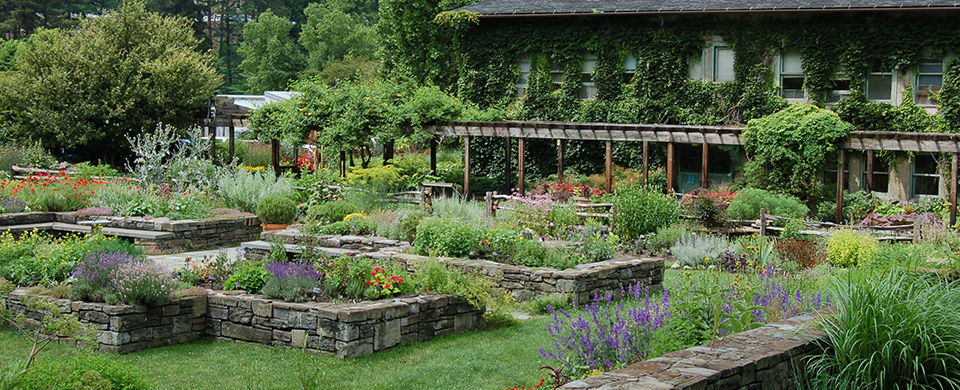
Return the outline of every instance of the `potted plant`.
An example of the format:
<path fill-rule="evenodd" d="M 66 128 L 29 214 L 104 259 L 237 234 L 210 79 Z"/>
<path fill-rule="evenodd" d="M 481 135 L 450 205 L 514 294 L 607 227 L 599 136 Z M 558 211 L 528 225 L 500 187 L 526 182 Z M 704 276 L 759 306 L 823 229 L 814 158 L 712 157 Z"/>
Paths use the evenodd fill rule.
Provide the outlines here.
<path fill-rule="evenodd" d="M 285 229 L 296 218 L 297 212 L 297 206 L 295 202 L 284 195 L 275 194 L 269 195 L 261 199 L 258 204 L 256 210 L 256 214 L 263 225 L 264 231 L 281 230 Z"/>

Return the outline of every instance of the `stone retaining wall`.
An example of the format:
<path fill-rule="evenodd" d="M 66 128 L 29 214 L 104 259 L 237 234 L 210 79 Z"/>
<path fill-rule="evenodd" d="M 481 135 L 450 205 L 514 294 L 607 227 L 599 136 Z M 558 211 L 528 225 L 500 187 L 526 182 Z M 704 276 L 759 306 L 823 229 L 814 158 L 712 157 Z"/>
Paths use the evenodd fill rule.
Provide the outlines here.
<path fill-rule="evenodd" d="M 621 369 L 593 377 L 568 383 L 559 389 L 679 389 L 795 389 L 795 370 L 800 357 L 818 352 L 817 342 L 824 340 L 824 336 L 810 327 L 815 317 L 807 315 L 795 317 L 748 331 L 732 335 L 704 345 L 666 354 L 660 357 L 633 364 Z"/>
<path fill-rule="evenodd" d="M 587 304 L 596 296 L 605 297 L 609 296 L 618 297 L 630 287 L 635 287 L 638 283 L 656 290 L 662 286 L 664 261 L 660 258 L 617 259 L 594 263 L 580 265 L 573 269 L 560 270 L 504 264 L 486 260 L 475 260 L 440 257 L 439 261 L 449 266 L 469 272 L 476 272 L 487 277 L 500 287 L 508 291 L 519 301 L 546 294 L 566 294 L 571 296 L 576 304 Z M 403 261 L 412 272 L 418 263 L 429 259 L 425 257 L 408 254 L 392 254 L 390 257 L 398 261 Z"/>
<path fill-rule="evenodd" d="M 299 245 L 306 245 L 329 248 L 337 248 L 351 250 L 361 252 L 374 252 L 382 250 L 396 250 L 398 251 L 412 247 L 407 241 L 392 240 L 384 237 L 347 235 L 343 236 L 337 235 L 320 235 L 305 233 L 295 229 L 286 229 L 284 230 L 264 232 L 261 235 L 261 240 L 271 242 L 276 239 L 279 239 L 285 243 Z"/>
<path fill-rule="evenodd" d="M 218 338 L 292 347 L 333 353 L 340 358 L 350 358 L 367 355 L 402 344 L 428 340 L 439 336 L 476 329 L 483 324 L 483 310 L 474 307 L 455 297 L 423 294 L 386 300 L 348 304 L 316 303 L 290 303 L 270 300 L 256 295 L 230 295 L 220 293 L 208 296 L 210 318 L 206 333 Z"/>
<path fill-rule="evenodd" d="M 47 297 L 34 297 L 53 301 L 63 311 L 97 327 L 101 352 L 128 353 L 147 348 L 188 342 L 206 334 L 217 338 L 300 348 L 315 352 L 331 352 L 341 359 L 367 355 L 396 346 L 476 329 L 483 325 L 483 309 L 474 307 L 454 296 L 422 294 L 385 300 L 344 304 L 324 303 L 290 303 L 267 299 L 257 295 L 224 293 L 208 290 L 208 296 L 178 298 L 166 305 L 154 306 L 108 305 L 104 303 L 87 303 Z M 22 301 L 28 294 L 22 288 L 0 299 L 0 306 L 15 313 L 26 313 L 27 326 L 38 327 L 42 313 L 28 311 Z"/>
<path fill-rule="evenodd" d="M 32 212 L 0 214 L 0 227 L 18 225 L 26 225 L 53 222 L 72 224 L 87 220 L 107 220 L 112 221 L 102 226 L 106 227 L 151 232 L 172 233 L 171 237 L 155 238 L 148 234 L 139 236 L 134 232 L 121 236 L 132 240 L 148 249 L 172 249 L 205 248 L 236 245 L 241 242 L 257 238 L 262 231 L 260 223 L 256 216 L 248 213 L 238 216 L 221 217 L 199 220 L 172 220 L 165 218 L 102 216 L 88 216 L 80 215 L 75 212 Z"/>
<path fill-rule="evenodd" d="M 207 320 L 207 297 L 187 297 L 176 299 L 165 305 L 153 306 L 110 305 L 103 303 L 91 303 L 32 296 L 21 289 L 11 293 L 0 301 L 9 311 L 16 313 L 25 313 L 25 324 L 33 329 L 38 326 L 43 314 L 35 311 L 28 311 L 22 300 L 26 297 L 46 299 L 53 301 L 63 313 L 75 316 L 82 322 L 92 324 L 98 331 L 97 338 L 102 352 L 128 353 L 148 348 L 182 343 L 196 339 L 203 335 Z"/>

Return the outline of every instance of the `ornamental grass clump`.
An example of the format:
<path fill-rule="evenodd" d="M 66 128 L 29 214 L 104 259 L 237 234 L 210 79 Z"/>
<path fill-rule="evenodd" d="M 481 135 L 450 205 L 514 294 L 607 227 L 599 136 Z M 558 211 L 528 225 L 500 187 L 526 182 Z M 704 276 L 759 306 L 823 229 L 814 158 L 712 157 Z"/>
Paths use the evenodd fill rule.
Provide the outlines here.
<path fill-rule="evenodd" d="M 278 262 L 274 263 L 266 264 L 266 268 L 271 274 L 262 289 L 262 293 L 269 298 L 280 299 L 290 302 L 301 302 L 309 300 L 312 296 L 314 288 L 318 286 L 323 275 L 318 271 L 309 263 L 289 262 Z"/>
<path fill-rule="evenodd" d="M 127 304 L 136 305 L 140 304 L 147 305 L 157 305 L 169 302 L 178 284 L 172 274 L 160 265 L 152 262 L 133 262 L 119 265 L 111 274 L 116 293 L 120 301 Z"/>
<path fill-rule="evenodd" d="M 835 297 L 835 311 L 828 313 L 818 325 L 827 337 L 821 346 L 824 352 L 806 359 L 807 388 L 826 388 L 873 389 L 896 388 L 937 389 L 960 388 L 960 285 L 927 275 L 912 274 L 900 269 L 880 272 L 870 271 L 851 273 L 849 277 L 837 279 L 832 287 Z"/>
<path fill-rule="evenodd" d="M 73 279 L 70 299 L 98 302 L 105 301 L 112 304 L 117 302 L 118 297 L 114 290 L 115 284 L 113 277 L 114 271 L 122 265 L 143 261 L 140 257 L 121 251 L 115 252 L 96 252 L 88 254 L 71 273 Z"/>

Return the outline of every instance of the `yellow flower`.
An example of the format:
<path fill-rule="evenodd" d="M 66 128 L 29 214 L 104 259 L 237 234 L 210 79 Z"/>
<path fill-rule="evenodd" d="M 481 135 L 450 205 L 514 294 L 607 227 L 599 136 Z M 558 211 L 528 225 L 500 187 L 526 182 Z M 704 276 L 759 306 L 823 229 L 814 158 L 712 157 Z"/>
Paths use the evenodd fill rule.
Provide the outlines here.
<path fill-rule="evenodd" d="M 354 218 L 367 219 L 367 217 L 361 213 L 352 213 L 347 215 L 346 215 L 343 220 L 343 221 L 347 221 Z"/>

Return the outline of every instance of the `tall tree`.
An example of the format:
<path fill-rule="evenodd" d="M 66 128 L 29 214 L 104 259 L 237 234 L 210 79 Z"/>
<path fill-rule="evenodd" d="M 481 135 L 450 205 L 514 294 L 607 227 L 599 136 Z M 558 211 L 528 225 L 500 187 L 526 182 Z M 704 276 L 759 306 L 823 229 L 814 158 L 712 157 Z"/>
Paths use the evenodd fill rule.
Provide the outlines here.
<path fill-rule="evenodd" d="M 374 26 L 361 15 L 349 14 L 347 8 L 349 4 L 343 0 L 332 0 L 324 4 L 312 3 L 304 10 L 307 20 L 299 40 L 300 44 L 306 49 L 308 56 L 306 75 L 312 75 L 321 72 L 329 62 L 341 61 L 348 57 L 370 60 L 374 58 L 376 49 L 376 32 Z"/>
<path fill-rule="evenodd" d="M 114 161 L 126 135 L 152 129 L 160 122 L 184 128 L 203 115 L 210 98 L 221 82 L 212 65 L 210 56 L 197 52 L 198 42 L 188 21 L 181 18 L 166 17 L 146 11 L 144 2 L 126 1 L 117 10 L 103 17 L 85 19 L 76 31 L 49 29 L 32 35 L 18 50 L 12 71 L 0 72 L 0 103 L 12 105 L 10 122 L 16 136 L 42 140 L 50 150 L 71 152 L 86 158 L 105 157 Z"/>
<path fill-rule="evenodd" d="M 246 23 L 243 30 L 243 41 L 240 45 L 239 52 L 244 57 L 241 67 L 244 71 L 250 91 L 254 93 L 261 93 L 266 90 L 286 89 L 289 82 L 296 79 L 296 75 L 304 66 L 304 57 L 299 47 L 290 35 L 293 24 L 289 21 L 278 16 L 268 9 L 260 16 L 259 20 Z"/>

